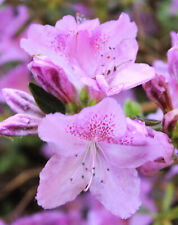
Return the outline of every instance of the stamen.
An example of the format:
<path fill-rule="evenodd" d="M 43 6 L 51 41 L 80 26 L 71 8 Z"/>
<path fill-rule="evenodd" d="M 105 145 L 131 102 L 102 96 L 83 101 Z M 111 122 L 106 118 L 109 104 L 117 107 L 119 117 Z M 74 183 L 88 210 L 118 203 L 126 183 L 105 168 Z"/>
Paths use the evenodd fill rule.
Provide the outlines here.
<path fill-rule="evenodd" d="M 90 188 L 93 178 L 95 175 L 95 164 L 96 154 L 96 150 L 95 145 L 97 144 L 93 143 L 92 142 L 91 146 L 90 150 L 91 149 L 92 158 L 91 175 L 89 182 L 85 189 L 82 191 L 86 191 L 85 192 Z"/>

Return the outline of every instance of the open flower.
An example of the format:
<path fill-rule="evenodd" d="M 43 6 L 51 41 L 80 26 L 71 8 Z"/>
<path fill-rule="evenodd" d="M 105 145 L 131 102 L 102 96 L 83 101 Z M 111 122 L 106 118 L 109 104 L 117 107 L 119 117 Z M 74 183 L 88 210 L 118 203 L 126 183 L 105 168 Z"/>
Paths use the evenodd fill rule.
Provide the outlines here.
<path fill-rule="evenodd" d="M 98 19 L 90 20 L 85 20 L 80 23 L 71 16 L 66 16 L 64 17 L 56 23 L 55 27 L 47 25 L 46 26 L 38 25 L 32 25 L 29 30 L 27 39 L 22 39 L 21 45 L 29 54 L 34 55 L 44 56 L 46 57 L 64 71 L 68 78 L 75 86 L 79 91 L 85 84 L 94 92 L 99 92 L 102 97 L 109 95 L 117 94 L 122 91 L 139 85 L 153 78 L 154 76 L 154 69 L 145 64 L 139 64 L 135 63 L 138 46 L 136 40 L 137 27 L 134 22 L 130 22 L 129 18 L 126 14 L 122 13 L 118 20 L 110 21 L 100 25 L 99 20 Z"/>
<path fill-rule="evenodd" d="M 45 208 L 53 208 L 64 204 L 69 201 L 73 200 L 81 191 L 86 191 L 90 189 L 91 193 L 109 210 L 114 214 L 123 218 L 127 218 L 133 214 L 140 206 L 139 191 L 139 180 L 136 169 L 147 162 L 152 161 L 163 156 L 165 152 L 165 148 L 173 153 L 173 146 L 169 144 L 168 137 L 164 134 L 160 132 L 151 132 L 142 123 L 126 118 L 121 108 L 114 99 L 106 98 L 94 106 L 85 108 L 78 114 L 70 116 L 59 113 L 49 114 L 41 120 L 38 130 L 39 137 L 48 143 L 54 154 L 40 174 L 40 184 L 38 189 L 37 198 L 39 205 Z M 168 159 L 171 161 L 171 157 Z"/>

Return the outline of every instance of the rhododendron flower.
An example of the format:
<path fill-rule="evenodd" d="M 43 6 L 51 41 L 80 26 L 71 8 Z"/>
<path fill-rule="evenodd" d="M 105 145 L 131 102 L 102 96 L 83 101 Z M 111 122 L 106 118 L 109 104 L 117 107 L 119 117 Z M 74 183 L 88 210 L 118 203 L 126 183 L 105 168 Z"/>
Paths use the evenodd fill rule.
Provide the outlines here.
<path fill-rule="evenodd" d="M 1 135 L 12 136 L 23 136 L 36 135 L 37 133 L 38 125 L 41 119 L 44 115 L 44 114 L 37 106 L 32 96 L 25 92 L 14 89 L 6 88 L 1 91 L 6 102 L 14 112 L 18 113 L 17 114 L 8 118 L 0 123 L 0 133 Z"/>
<path fill-rule="evenodd" d="M 123 218 L 127 218 L 133 214 L 140 206 L 139 191 L 139 180 L 136 169 L 147 162 L 152 161 L 160 157 L 164 157 L 165 151 L 173 152 L 173 146 L 169 144 L 168 137 L 164 133 L 152 131 L 150 128 L 146 128 L 143 123 L 126 118 L 121 108 L 113 98 L 106 98 L 95 106 L 84 108 L 79 114 L 71 115 L 64 115 L 60 113 L 49 114 L 41 120 L 38 130 L 39 137 L 48 143 L 54 154 L 40 174 L 40 184 L 38 189 L 37 198 L 39 205 L 45 208 L 54 208 L 74 199 L 81 191 L 86 191 L 90 189 L 91 193 L 108 209 L 114 214 Z M 171 157 L 165 159 L 171 161 Z"/>
<path fill-rule="evenodd" d="M 64 17 L 56 23 L 55 27 L 47 25 L 46 26 L 38 25 L 31 25 L 29 30 L 27 39 L 22 39 L 21 46 L 31 55 L 38 55 L 46 57 L 57 66 L 62 69 L 68 78 L 75 86 L 79 91 L 85 84 L 94 92 L 99 92 L 102 98 L 106 95 L 113 95 L 125 90 L 141 84 L 155 77 L 153 68 L 145 64 L 140 64 L 134 63 L 136 58 L 138 47 L 136 40 L 137 27 L 134 22 L 130 22 L 129 18 L 126 14 L 122 13 L 118 20 L 107 22 L 100 25 L 99 20 L 98 19 L 90 20 L 85 20 L 80 23 L 71 16 L 66 16 Z"/>

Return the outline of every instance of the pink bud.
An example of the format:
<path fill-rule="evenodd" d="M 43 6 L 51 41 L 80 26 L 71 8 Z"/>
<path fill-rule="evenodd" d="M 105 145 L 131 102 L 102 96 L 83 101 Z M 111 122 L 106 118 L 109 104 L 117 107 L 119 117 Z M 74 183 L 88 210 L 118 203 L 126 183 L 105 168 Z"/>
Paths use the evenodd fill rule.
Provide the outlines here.
<path fill-rule="evenodd" d="M 25 92 L 19 90 L 7 88 L 4 88 L 2 91 L 3 96 L 6 102 L 13 111 L 17 113 L 22 113 L 31 115 L 36 117 L 40 117 L 44 116 L 43 112 L 38 108 L 32 96 Z"/>
<path fill-rule="evenodd" d="M 49 60 L 45 57 L 34 57 L 34 60 L 29 64 L 29 68 L 32 73 L 33 73 L 34 77 L 39 84 L 40 85 L 48 92 L 60 99 L 63 103 L 68 103 L 73 101 L 73 97 L 76 96 L 76 91 L 72 83 L 69 81 L 67 76 L 64 70 L 54 64 Z"/>
<path fill-rule="evenodd" d="M 0 123 L 0 135 L 11 136 L 26 136 L 37 135 L 38 127 L 39 121 L 40 123 L 40 118 L 35 117 L 25 114 L 17 114 L 13 116 L 12 116 Z"/>
<path fill-rule="evenodd" d="M 178 121 L 178 109 L 175 109 L 165 114 L 163 122 L 163 126 L 164 130 L 166 133 L 169 132 L 173 131 L 173 130 L 175 126 Z"/>
<path fill-rule="evenodd" d="M 148 82 L 143 85 L 144 88 L 149 99 L 154 102 L 154 103 L 160 107 L 164 114 L 172 110 L 173 108 L 173 107 L 169 91 L 168 86 L 165 79 L 162 75 L 156 75 L 155 78 Z"/>

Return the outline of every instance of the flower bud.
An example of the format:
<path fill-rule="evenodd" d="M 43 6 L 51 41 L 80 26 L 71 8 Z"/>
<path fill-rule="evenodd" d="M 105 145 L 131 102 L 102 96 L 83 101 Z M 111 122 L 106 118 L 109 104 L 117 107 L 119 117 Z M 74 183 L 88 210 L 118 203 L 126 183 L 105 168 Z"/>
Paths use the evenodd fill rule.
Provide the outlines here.
<path fill-rule="evenodd" d="M 177 122 L 178 122 L 178 109 L 175 109 L 165 114 L 163 121 L 163 126 L 164 130 L 166 133 L 171 132 L 172 132 L 175 127 Z"/>
<path fill-rule="evenodd" d="M 147 97 L 157 105 L 162 110 L 164 114 L 172 110 L 173 108 L 173 107 L 169 91 L 168 86 L 165 79 L 162 75 L 156 75 L 155 78 L 148 82 L 143 85 L 144 90 L 146 91 Z"/>
<path fill-rule="evenodd" d="M 64 70 L 61 68 L 57 66 L 45 57 L 34 57 L 34 60 L 29 64 L 29 68 L 32 73 L 33 73 L 34 77 L 39 84 L 43 88 L 48 92 L 53 95 L 59 99 L 64 103 L 68 103 L 73 101 L 73 97 L 76 96 L 76 91 L 73 85 L 69 80 Z"/>

